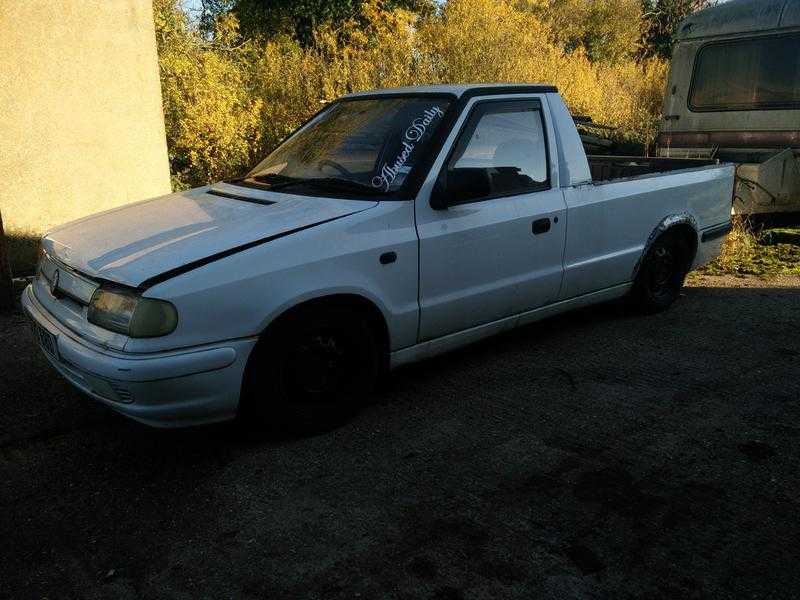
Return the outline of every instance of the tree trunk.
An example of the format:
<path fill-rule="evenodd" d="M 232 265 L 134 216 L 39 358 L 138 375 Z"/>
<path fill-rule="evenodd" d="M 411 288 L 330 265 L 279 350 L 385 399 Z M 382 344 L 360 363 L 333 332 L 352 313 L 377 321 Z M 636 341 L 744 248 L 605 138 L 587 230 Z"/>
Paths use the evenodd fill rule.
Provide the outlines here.
<path fill-rule="evenodd" d="M 0 212 L 0 310 L 7 310 L 12 308 L 14 304 L 13 286 L 9 260 L 2 220 L 2 215 Z"/>

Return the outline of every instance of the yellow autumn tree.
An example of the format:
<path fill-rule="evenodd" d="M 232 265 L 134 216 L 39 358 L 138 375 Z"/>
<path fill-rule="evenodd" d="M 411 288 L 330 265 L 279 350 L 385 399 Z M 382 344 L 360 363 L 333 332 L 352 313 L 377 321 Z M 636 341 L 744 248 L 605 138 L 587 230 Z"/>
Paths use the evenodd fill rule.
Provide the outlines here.
<path fill-rule="evenodd" d="M 237 25 L 234 18 L 220 20 L 214 42 L 205 40 L 187 24 L 186 17 L 175 5 L 174 0 L 155 0 L 154 7 L 168 148 L 174 188 L 181 188 L 200 184 L 236 174 L 251 158 L 253 142 L 257 143 L 263 106 L 260 98 L 253 94 L 248 84 L 248 72 L 253 53 L 249 48 L 233 46 Z"/>
<path fill-rule="evenodd" d="M 311 45 L 304 46 L 284 35 L 266 39 L 241 39 L 236 18 L 228 13 L 216 19 L 214 36 L 203 36 L 187 19 L 174 0 L 154 0 L 168 142 L 175 186 L 195 185 L 242 173 L 327 101 L 345 93 L 367 89 L 429 83 L 492 82 L 543 82 L 557 85 L 572 111 L 617 128 L 614 137 L 647 146 L 656 133 L 667 64 L 657 59 L 636 61 L 642 19 L 635 0 L 449 0 L 438 13 L 422 17 L 406 10 L 388 8 L 379 0 L 365 0 L 358 16 L 337 24 L 318 25 Z M 614 16 L 629 10 L 632 22 L 620 23 Z"/>
<path fill-rule="evenodd" d="M 638 48 L 639 28 L 618 36 L 615 51 L 604 60 L 591 61 L 584 45 L 574 43 L 570 49 L 565 48 L 553 30 L 553 26 L 542 19 L 551 4 L 543 0 L 537 5 L 528 3 L 521 9 L 519 3 L 501 0 L 448 0 L 440 18 L 430 21 L 418 31 L 421 46 L 430 63 L 434 82 L 542 82 L 555 84 L 574 113 L 590 116 L 595 120 L 618 128 L 617 137 L 646 144 L 654 139 L 667 65 L 658 59 L 639 63 L 632 59 Z M 627 39 L 630 46 L 629 58 L 622 60 L 620 39 Z M 633 17 L 640 18 L 640 13 L 636 12 Z M 580 0 L 583 5 L 591 4 Z"/>

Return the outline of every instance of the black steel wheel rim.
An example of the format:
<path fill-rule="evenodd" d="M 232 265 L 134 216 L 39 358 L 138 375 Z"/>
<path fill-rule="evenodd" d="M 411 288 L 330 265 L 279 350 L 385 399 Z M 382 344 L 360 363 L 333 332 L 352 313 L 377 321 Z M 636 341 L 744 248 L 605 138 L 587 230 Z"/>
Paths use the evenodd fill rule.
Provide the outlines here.
<path fill-rule="evenodd" d="M 663 297 L 672 294 L 674 289 L 674 284 L 678 271 L 678 261 L 673 250 L 669 246 L 658 244 L 653 250 L 648 271 L 648 286 L 652 294 L 656 297 Z"/>
<path fill-rule="evenodd" d="M 286 375 L 291 394 L 295 400 L 316 402 L 333 399 L 344 390 L 352 379 L 354 362 L 354 346 L 347 337 L 335 329 L 321 329 L 303 334 L 293 343 L 287 356 Z"/>

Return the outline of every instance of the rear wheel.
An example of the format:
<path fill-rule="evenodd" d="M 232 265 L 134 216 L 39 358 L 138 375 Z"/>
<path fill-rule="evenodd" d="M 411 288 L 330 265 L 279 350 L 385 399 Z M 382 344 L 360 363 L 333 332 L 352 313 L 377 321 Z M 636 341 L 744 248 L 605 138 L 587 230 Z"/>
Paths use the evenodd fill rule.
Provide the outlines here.
<path fill-rule="evenodd" d="M 299 312 L 270 329 L 256 348 L 249 362 L 244 382 L 240 418 L 246 425 L 257 425 L 263 428 L 300 432 L 329 429 L 345 421 L 359 409 L 367 393 L 372 390 L 379 372 L 379 345 L 368 321 L 349 308 L 331 308 Z"/>
<path fill-rule="evenodd" d="M 648 251 L 643 261 L 631 292 L 631 300 L 634 307 L 644 313 L 655 313 L 666 309 L 677 299 L 689 269 L 690 252 L 688 243 L 683 236 L 676 232 L 667 232 L 656 239 Z"/>

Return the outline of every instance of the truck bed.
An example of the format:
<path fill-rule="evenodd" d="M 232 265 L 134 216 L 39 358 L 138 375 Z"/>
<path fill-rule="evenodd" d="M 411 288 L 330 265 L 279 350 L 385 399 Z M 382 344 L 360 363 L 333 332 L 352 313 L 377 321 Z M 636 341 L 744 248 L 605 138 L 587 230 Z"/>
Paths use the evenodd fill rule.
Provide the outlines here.
<path fill-rule="evenodd" d="M 648 174 L 694 168 L 719 164 L 719 159 L 688 159 L 628 156 L 594 155 L 587 155 L 593 182 L 602 182 Z"/>

